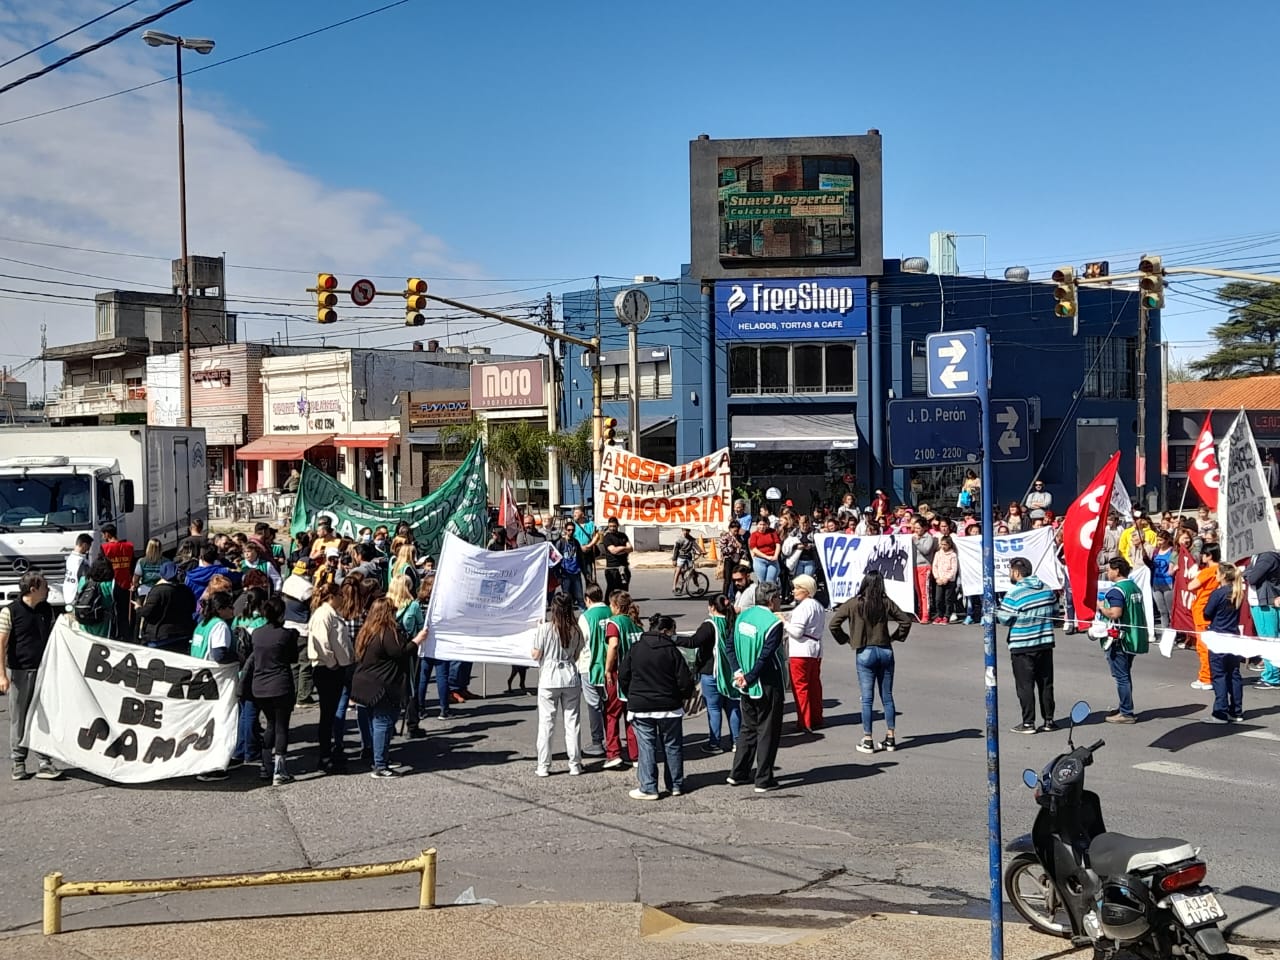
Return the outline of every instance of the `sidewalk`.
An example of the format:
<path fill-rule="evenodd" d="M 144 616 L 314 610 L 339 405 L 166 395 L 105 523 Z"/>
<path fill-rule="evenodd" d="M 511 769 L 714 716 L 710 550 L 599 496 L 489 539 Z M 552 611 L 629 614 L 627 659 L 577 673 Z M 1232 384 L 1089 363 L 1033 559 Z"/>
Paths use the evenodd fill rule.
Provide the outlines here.
<path fill-rule="evenodd" d="M 901 914 L 872 914 L 832 930 L 691 925 L 638 903 L 618 904 L 535 904 L 521 907 L 455 906 L 429 911 L 396 911 L 202 922 L 90 930 L 47 937 L 32 935 L 0 940 L 0 959 L 45 960 L 188 960 L 198 957 L 233 957 L 244 960 L 359 958 L 363 960 L 484 960 L 625 957 L 641 960 L 910 960 L 933 957 L 949 960 L 983 960 L 990 956 L 989 925 L 984 921 Z M 1011 960 L 1047 960 L 1068 955 L 1088 958 L 1088 950 L 1071 951 L 1068 942 L 1035 933 L 1019 922 L 1005 924 L 1005 956 Z M 1258 957 L 1268 953 L 1235 948 L 1244 957 Z"/>

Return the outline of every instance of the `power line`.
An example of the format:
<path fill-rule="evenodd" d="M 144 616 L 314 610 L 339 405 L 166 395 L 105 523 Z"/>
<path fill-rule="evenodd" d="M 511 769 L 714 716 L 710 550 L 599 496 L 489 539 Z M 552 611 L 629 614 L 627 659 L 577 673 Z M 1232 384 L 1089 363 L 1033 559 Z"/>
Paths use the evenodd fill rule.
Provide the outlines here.
<path fill-rule="evenodd" d="M 177 0 L 173 3 L 156 13 L 135 22 L 98 41 L 80 49 L 36 71 L 0 87 L 0 95 L 33 80 L 52 72 L 129 34 L 139 28 L 148 25 L 193 2 L 193 0 Z"/>
<path fill-rule="evenodd" d="M 404 4 L 411 0 L 395 0 L 390 3 L 366 12 L 241 54 L 186 71 L 188 76 L 248 58 L 355 22 Z M 0 122 L 0 127 L 57 113 L 135 92 L 176 79 L 176 74 L 112 93 L 28 115 Z M 182 0 L 176 6 L 184 5 L 192 0 Z M 162 11 L 157 17 L 168 11 Z"/>
<path fill-rule="evenodd" d="M 91 26 L 132 5 L 139 0 L 127 0 L 114 8 L 92 19 L 0 64 L 1 70 L 24 58 L 40 51 L 79 31 Z"/>

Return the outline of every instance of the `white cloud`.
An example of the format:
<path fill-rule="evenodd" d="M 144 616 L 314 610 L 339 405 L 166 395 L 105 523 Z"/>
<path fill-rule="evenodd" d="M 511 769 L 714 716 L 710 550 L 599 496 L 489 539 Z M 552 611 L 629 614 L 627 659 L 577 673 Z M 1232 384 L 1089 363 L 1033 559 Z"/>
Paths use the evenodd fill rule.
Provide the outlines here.
<path fill-rule="evenodd" d="M 285 157 L 271 154 L 254 141 L 252 104 L 223 104 L 198 83 L 189 85 L 185 111 L 190 251 L 197 254 L 227 253 L 229 262 L 394 274 L 409 266 L 425 274 L 483 278 L 485 271 L 396 211 L 376 190 L 333 189 Z M 177 256 L 179 236 L 174 85 L 170 83 L 77 109 L 0 127 L 0 236 L 106 250 Z M 0 122 L 168 76 L 171 59 L 129 37 L 0 97 Z M 0 362 L 9 367 L 39 353 L 39 324 L 46 321 L 51 345 L 92 338 L 92 305 L 39 304 L 0 298 Z M 101 12 L 101 5 L 77 0 L 22 0 L 0 6 L 0 61 Z M 0 256 L 121 280 L 100 286 L 164 286 L 169 276 L 163 261 L 121 258 L 0 241 Z M 229 269 L 228 295 L 297 300 L 305 297 L 308 276 Z M 124 24 L 159 5 L 143 3 L 0 72 L 0 83 L 8 82 Z M 0 260 L 0 274 L 56 278 L 97 285 L 98 281 Z M 280 322 L 244 317 L 240 335 L 262 340 L 282 328 Z M 401 329 L 382 335 L 363 334 L 365 345 L 411 339 L 416 331 Z M 310 325 L 304 333 L 329 332 L 331 343 L 357 336 L 349 325 L 323 330 Z M 0 276 L 0 287 L 35 289 L 32 283 Z M 286 308 L 237 303 L 236 309 L 278 311 Z M 42 286 L 89 297 L 93 289 Z M 455 285 L 455 296 L 476 291 L 475 286 Z M 521 346 L 536 348 L 537 338 L 521 337 Z M 24 376 L 38 385 L 39 369 Z M 439 335 L 429 324 L 419 336 Z M 463 321 L 453 329 L 480 325 Z"/>

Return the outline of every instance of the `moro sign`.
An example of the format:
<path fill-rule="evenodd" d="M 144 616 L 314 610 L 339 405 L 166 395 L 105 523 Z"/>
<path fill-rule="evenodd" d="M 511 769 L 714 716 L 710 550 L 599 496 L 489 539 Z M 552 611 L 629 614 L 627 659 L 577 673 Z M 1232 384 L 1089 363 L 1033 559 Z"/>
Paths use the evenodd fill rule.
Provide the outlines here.
<path fill-rule="evenodd" d="M 503 409 L 530 407 L 541 407 L 544 402 L 544 383 L 543 362 L 539 360 L 473 365 L 470 369 L 470 405 L 472 410 Z"/>

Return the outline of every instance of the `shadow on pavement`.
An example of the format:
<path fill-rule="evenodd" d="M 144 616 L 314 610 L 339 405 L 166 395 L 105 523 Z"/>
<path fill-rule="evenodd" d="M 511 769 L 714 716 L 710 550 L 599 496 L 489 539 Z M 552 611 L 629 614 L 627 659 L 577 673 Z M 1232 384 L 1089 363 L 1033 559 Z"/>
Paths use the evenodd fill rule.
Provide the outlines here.
<path fill-rule="evenodd" d="M 1236 899 L 1261 904 L 1260 908 L 1242 916 L 1232 916 L 1224 927 L 1224 932 L 1231 936 L 1243 924 L 1257 919 L 1280 909 L 1280 892 L 1246 885 L 1242 885 L 1226 890 L 1219 889 L 1219 893 Z"/>
<path fill-rule="evenodd" d="M 898 742 L 897 747 L 898 751 L 914 748 L 968 739 L 981 739 L 984 735 L 981 730 L 974 728 L 966 728 L 960 730 L 919 735 L 915 735 L 904 738 Z"/>
<path fill-rule="evenodd" d="M 897 765 L 894 761 L 880 761 L 869 763 L 846 763 L 820 767 L 794 773 L 779 774 L 776 779 L 784 787 L 863 779 L 880 774 Z"/>

